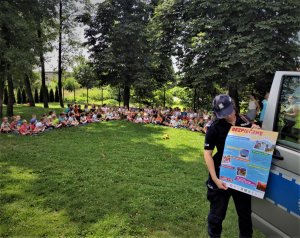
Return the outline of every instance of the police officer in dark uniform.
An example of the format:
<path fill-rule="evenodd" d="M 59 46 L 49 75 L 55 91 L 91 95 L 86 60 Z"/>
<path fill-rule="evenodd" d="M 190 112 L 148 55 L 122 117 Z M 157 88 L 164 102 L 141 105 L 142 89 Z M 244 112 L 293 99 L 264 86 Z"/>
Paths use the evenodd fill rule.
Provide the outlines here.
<path fill-rule="evenodd" d="M 207 194 L 207 198 L 210 203 L 210 211 L 208 217 L 208 232 L 210 237 L 213 238 L 220 237 L 222 230 L 222 223 L 226 215 L 229 199 L 232 195 L 238 216 L 240 235 L 239 233 L 240 238 L 247 238 L 252 237 L 253 229 L 252 231 L 251 208 L 251 196 L 247 194 L 226 187 L 226 185 L 223 181 L 219 179 L 219 174 L 222 157 L 226 138 L 231 126 L 251 127 L 260 128 L 257 126 L 252 126 L 251 122 L 245 117 L 236 114 L 232 99 L 227 95 L 223 94 L 215 97 L 213 101 L 213 109 L 217 118 L 212 124 L 207 132 L 205 139 L 204 154 L 205 161 L 209 171 L 209 177 L 207 181 L 207 185 L 208 189 Z M 217 153 L 213 156 L 213 151 L 216 146 L 217 148 Z"/>

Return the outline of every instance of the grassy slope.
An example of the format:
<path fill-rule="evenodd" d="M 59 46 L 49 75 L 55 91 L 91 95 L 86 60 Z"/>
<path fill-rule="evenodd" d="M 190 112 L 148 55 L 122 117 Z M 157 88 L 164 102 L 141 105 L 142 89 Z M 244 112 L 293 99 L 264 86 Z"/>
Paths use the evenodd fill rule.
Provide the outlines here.
<path fill-rule="evenodd" d="M 206 189 L 204 183 L 207 173 L 202 156 L 203 135 L 187 131 L 149 125 L 136 125 L 126 122 L 107 122 L 75 128 L 69 128 L 48 132 L 42 135 L 30 137 L 24 137 L 0 134 L 0 237 L 24 236 L 37 237 L 43 236 L 62 237 L 76 237 L 80 236 L 105 237 L 206 237 L 206 219 L 209 205 L 206 199 Z M 238 237 L 237 218 L 231 201 L 224 225 L 224 237 Z M 16 110 L 23 113 L 29 117 L 31 109 L 21 107 Z M 163 133 L 170 134 L 170 140 L 162 140 Z M 256 231 L 254 237 L 264 237 Z M 43 109 L 35 109 L 37 114 Z"/>

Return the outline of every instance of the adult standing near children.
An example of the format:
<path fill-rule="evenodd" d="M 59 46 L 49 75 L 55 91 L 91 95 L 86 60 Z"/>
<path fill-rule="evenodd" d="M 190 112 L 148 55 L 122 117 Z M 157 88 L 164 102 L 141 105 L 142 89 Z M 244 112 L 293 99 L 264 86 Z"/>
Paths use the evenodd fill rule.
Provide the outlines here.
<path fill-rule="evenodd" d="M 251 94 L 250 96 L 249 94 L 249 101 L 247 115 L 248 119 L 252 122 L 254 122 L 254 121 L 260 110 L 260 107 L 254 95 L 255 94 Z"/>
<path fill-rule="evenodd" d="M 208 232 L 210 237 L 212 238 L 221 236 L 222 228 L 222 223 L 226 215 L 229 199 L 232 195 L 238 216 L 240 236 L 244 238 L 252 237 L 251 202 L 251 196 L 242 192 L 228 188 L 224 182 L 219 179 L 219 172 L 226 138 L 231 126 L 252 127 L 253 124 L 245 117 L 236 114 L 232 99 L 227 95 L 222 94 L 215 97 L 213 101 L 213 109 L 216 116 L 216 120 L 212 124 L 207 132 L 205 139 L 204 152 L 204 156 L 207 167 L 209 171 L 209 177 L 207 181 L 207 198 L 210 203 L 210 211 L 208 217 Z M 218 152 L 213 155 L 213 151 L 216 146 Z M 255 124 L 253 127 L 258 128 Z"/>
<path fill-rule="evenodd" d="M 288 98 L 288 104 L 286 108 L 283 112 L 284 118 L 284 125 L 281 131 L 281 138 L 283 139 L 287 136 L 294 137 L 292 132 L 292 128 L 296 125 L 296 122 L 300 109 L 298 104 L 297 106 L 295 102 L 296 98 L 296 97 L 292 95 L 291 94 Z"/>
<path fill-rule="evenodd" d="M 269 92 L 268 91 L 265 95 L 264 100 L 262 102 L 262 111 L 261 109 L 259 120 L 261 124 L 263 123 L 264 119 L 265 113 L 267 106 L 269 96 Z"/>

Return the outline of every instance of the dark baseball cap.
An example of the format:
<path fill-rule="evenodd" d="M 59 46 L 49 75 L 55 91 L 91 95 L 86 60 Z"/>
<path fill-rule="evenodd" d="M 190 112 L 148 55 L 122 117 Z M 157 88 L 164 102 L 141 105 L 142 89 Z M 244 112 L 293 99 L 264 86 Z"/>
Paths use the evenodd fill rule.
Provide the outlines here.
<path fill-rule="evenodd" d="M 217 118 L 221 119 L 233 113 L 234 109 L 233 104 L 233 102 L 230 96 L 225 94 L 221 94 L 216 96 L 213 101 L 213 109 L 217 117 Z"/>

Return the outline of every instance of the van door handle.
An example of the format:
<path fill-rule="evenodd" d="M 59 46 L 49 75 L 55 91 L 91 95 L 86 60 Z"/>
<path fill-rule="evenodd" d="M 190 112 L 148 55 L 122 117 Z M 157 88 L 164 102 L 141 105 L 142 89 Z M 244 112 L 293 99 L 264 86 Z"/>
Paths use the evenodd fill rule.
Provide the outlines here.
<path fill-rule="evenodd" d="M 276 149 L 275 149 L 273 154 L 272 157 L 273 158 L 279 160 L 284 160 L 284 158 L 285 157 L 281 156 L 280 152 Z"/>

